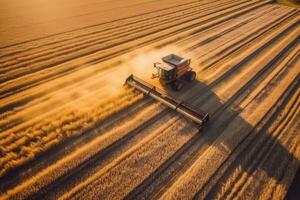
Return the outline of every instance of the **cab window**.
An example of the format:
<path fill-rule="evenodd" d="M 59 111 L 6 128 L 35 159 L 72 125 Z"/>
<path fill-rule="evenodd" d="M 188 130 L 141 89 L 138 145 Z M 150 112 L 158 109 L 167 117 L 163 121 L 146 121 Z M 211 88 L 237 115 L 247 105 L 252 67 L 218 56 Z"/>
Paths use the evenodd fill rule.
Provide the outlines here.
<path fill-rule="evenodd" d="M 159 74 L 160 78 L 167 80 L 171 80 L 172 78 L 172 70 L 168 71 L 165 70 L 161 68 L 159 68 Z"/>

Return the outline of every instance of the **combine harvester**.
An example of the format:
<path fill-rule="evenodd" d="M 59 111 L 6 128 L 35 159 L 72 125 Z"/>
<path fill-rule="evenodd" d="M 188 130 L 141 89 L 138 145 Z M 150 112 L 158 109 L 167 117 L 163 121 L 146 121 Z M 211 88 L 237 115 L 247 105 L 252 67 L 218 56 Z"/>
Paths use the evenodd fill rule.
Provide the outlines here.
<path fill-rule="evenodd" d="M 198 125 L 199 129 L 203 127 L 204 123 L 206 123 L 209 119 L 209 114 L 197 109 L 196 109 L 184 102 L 167 95 L 166 93 L 152 85 L 144 81 L 133 75 L 130 75 L 126 80 L 125 84 L 131 86 L 144 93 L 145 96 L 149 96 L 157 100 L 165 105 L 187 117 Z M 162 58 L 162 63 L 157 62 L 153 64 L 157 70 L 157 74 L 153 74 L 151 78 L 159 78 L 159 81 L 164 85 L 171 85 L 172 88 L 177 91 L 181 90 L 183 86 L 183 81 L 184 79 L 190 82 L 195 80 L 196 74 L 190 66 L 191 60 L 189 59 L 185 59 L 173 54 L 171 54 Z"/>

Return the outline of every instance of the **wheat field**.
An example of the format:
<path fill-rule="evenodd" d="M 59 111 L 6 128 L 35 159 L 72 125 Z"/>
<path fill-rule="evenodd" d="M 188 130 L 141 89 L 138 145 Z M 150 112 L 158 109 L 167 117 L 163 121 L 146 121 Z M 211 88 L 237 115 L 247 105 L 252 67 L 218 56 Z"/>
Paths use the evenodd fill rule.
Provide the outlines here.
<path fill-rule="evenodd" d="M 48 1 L 30 0 L 26 1 L 2 0 L 0 8 L 0 168 L 0 199 L 284 199 L 299 166 L 300 158 L 300 33 L 300 9 L 277 4 L 270 0 L 169 0 L 155 1 L 149 0 L 99 1 L 59 0 Z M 209 113 L 210 122 L 200 131 L 189 120 L 158 102 L 142 95 L 139 91 L 122 84 L 131 73 L 161 88 L 171 95 Z M 170 53 L 175 53 L 191 59 L 193 67 L 197 74 L 197 79 L 194 83 L 186 84 L 181 92 L 170 91 L 151 78 L 153 62 Z"/>

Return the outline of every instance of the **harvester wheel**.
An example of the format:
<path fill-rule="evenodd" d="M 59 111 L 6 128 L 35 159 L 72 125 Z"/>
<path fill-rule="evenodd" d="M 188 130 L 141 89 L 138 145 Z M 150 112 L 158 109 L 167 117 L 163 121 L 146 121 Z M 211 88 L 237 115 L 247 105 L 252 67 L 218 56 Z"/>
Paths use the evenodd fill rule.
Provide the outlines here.
<path fill-rule="evenodd" d="M 180 81 L 174 81 L 172 84 L 172 88 L 176 91 L 178 91 L 182 89 L 183 85 L 184 84 Z"/>
<path fill-rule="evenodd" d="M 190 82 L 195 80 L 196 76 L 196 72 L 192 71 L 188 71 L 190 72 L 187 72 L 186 77 L 187 81 L 191 81 Z"/>

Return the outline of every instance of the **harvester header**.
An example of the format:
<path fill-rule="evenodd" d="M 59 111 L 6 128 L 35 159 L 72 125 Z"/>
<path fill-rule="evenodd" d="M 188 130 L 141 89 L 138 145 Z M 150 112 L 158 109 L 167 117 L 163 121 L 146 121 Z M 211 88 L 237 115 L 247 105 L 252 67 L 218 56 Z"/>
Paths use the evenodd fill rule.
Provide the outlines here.
<path fill-rule="evenodd" d="M 180 113 L 188 118 L 194 122 L 198 125 L 199 129 L 209 120 L 209 115 L 200 110 L 194 108 L 186 103 L 182 101 L 179 101 L 172 97 L 167 95 L 166 93 L 154 86 L 144 81 L 133 75 L 130 75 L 126 80 L 126 84 L 131 86 L 144 93 L 146 95 L 144 96 L 149 96 L 153 98 L 167 106 L 172 109 Z"/>

